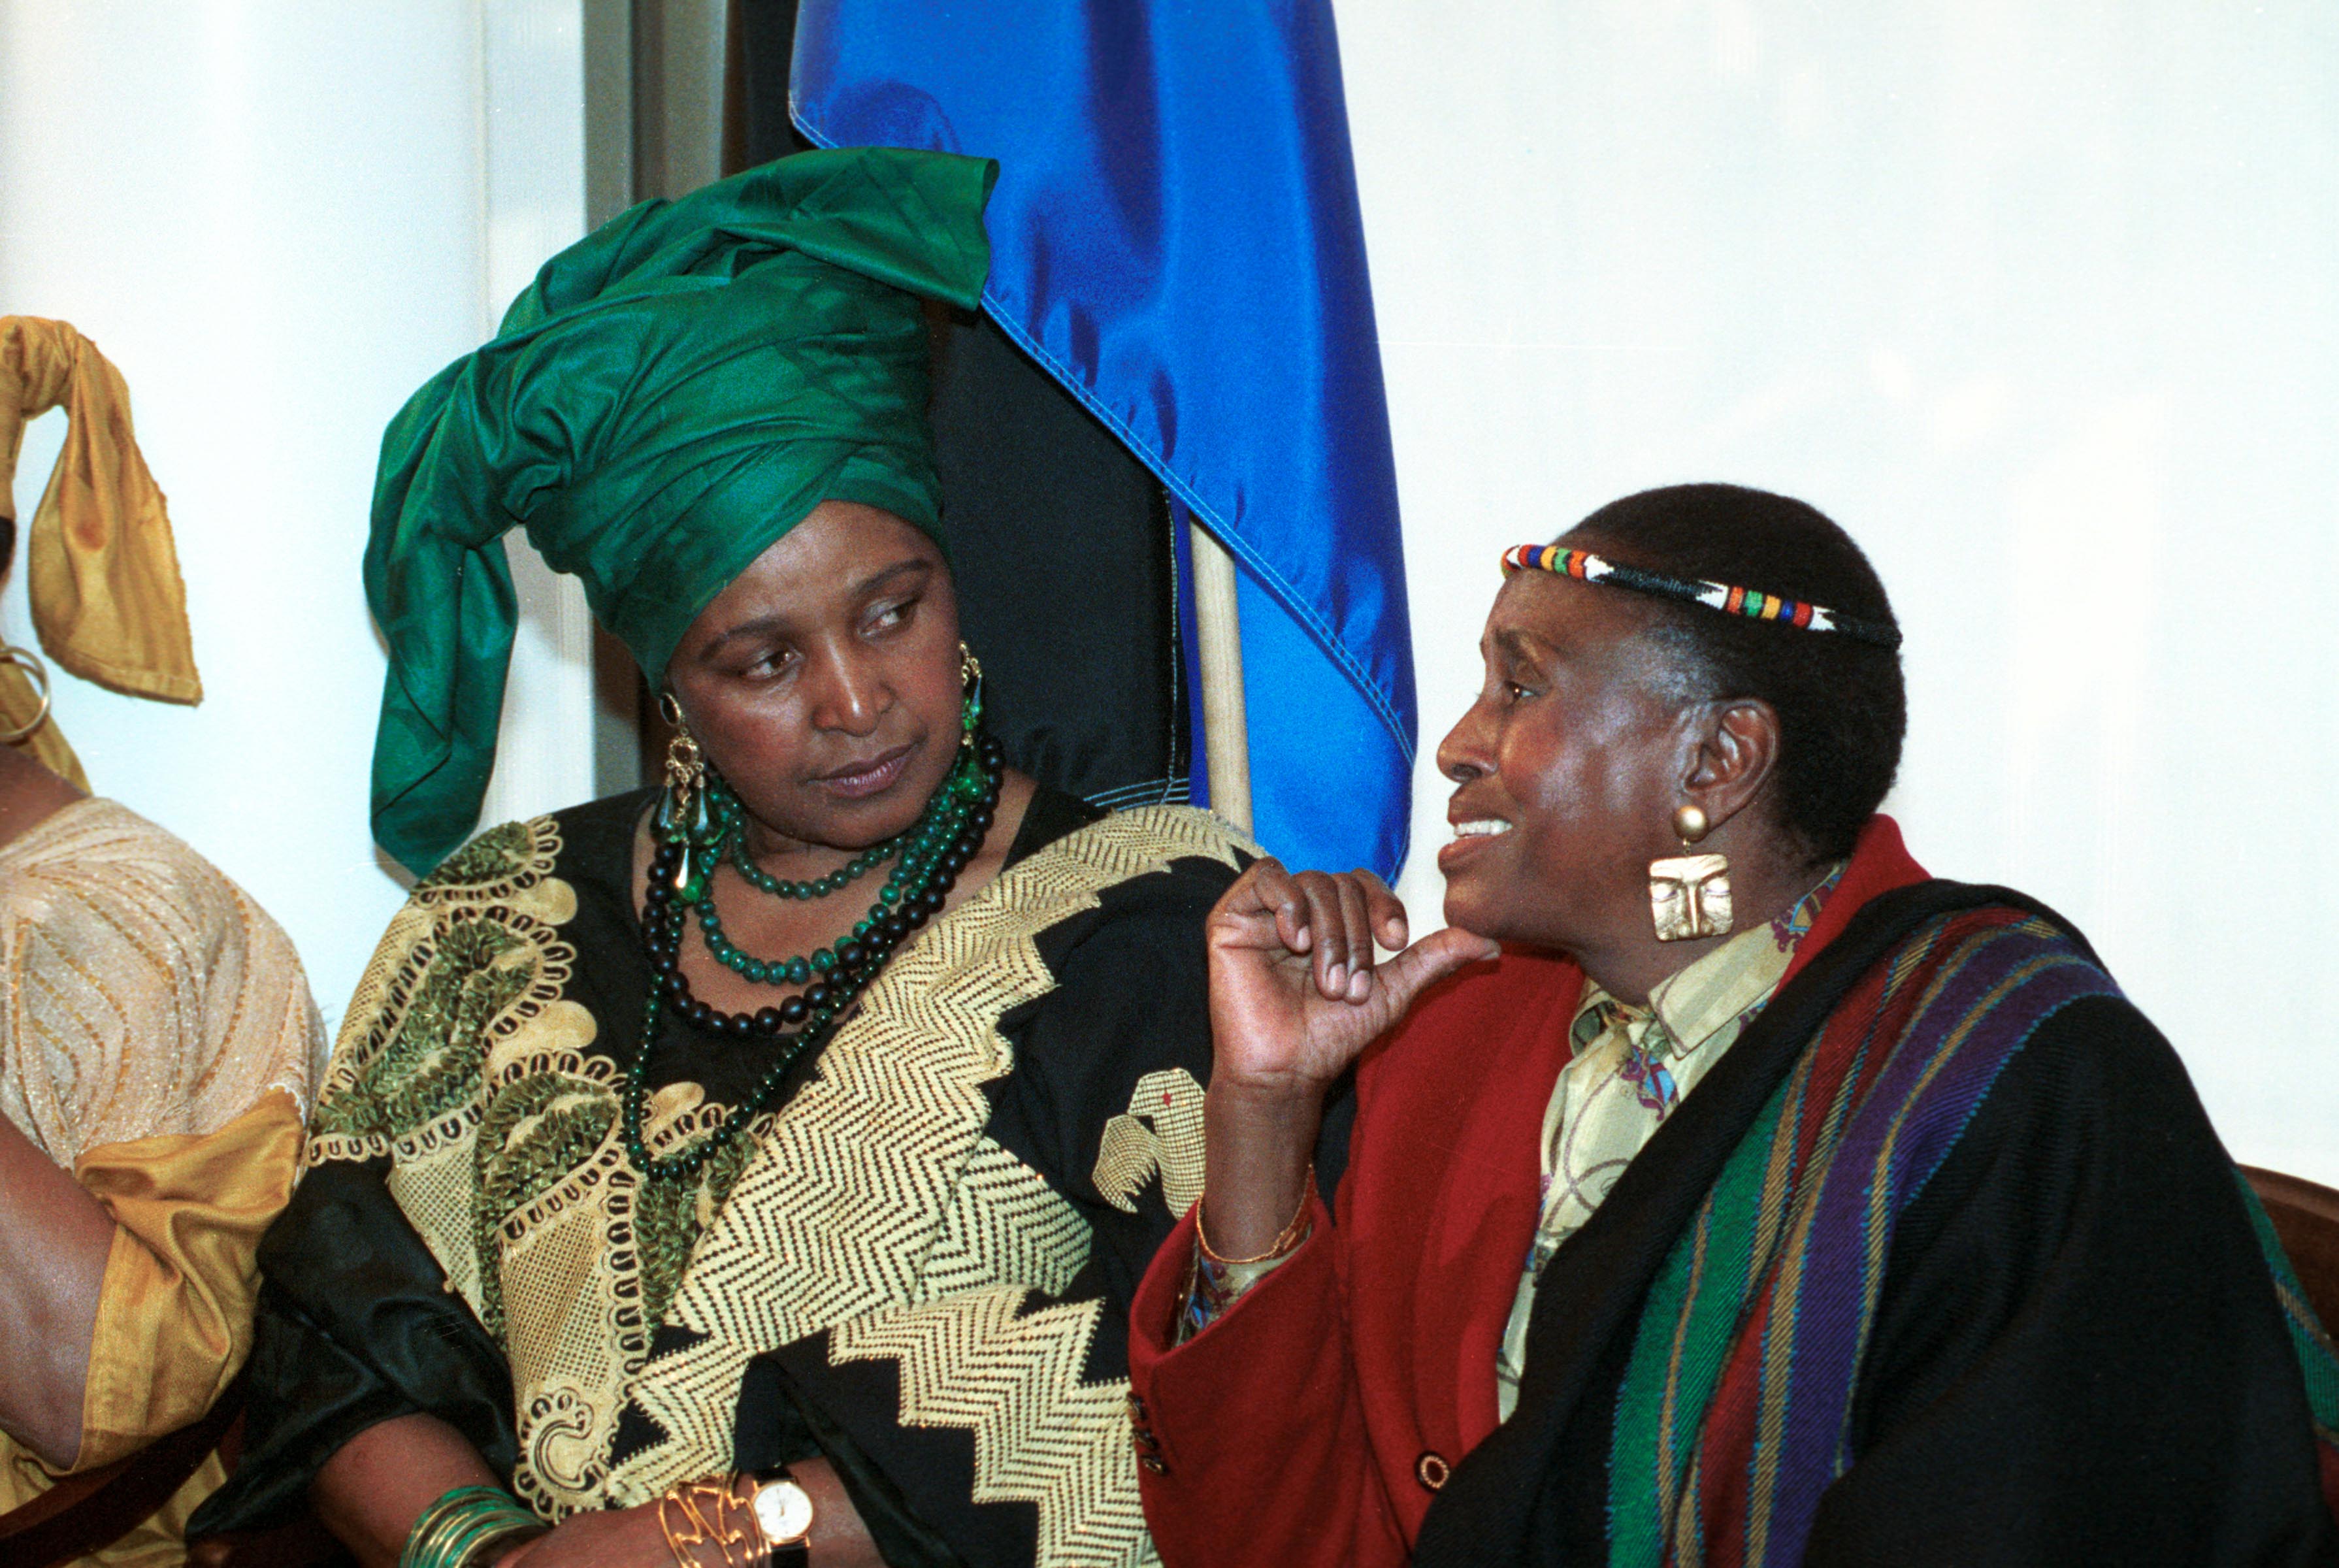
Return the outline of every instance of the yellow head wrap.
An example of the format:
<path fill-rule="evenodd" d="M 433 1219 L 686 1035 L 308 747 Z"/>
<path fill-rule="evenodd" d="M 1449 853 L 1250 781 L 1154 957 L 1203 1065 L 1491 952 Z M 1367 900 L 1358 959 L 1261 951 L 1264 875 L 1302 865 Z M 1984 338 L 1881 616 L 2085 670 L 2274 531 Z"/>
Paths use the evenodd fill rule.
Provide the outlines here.
<path fill-rule="evenodd" d="M 86 339 L 67 323 L 29 317 L 0 317 L 0 516 L 19 517 L 11 488 L 26 420 L 62 405 L 70 421 L 66 441 L 26 533 L 30 608 L 41 645 L 58 666 L 78 676 L 129 695 L 192 705 L 202 695 L 186 616 L 183 589 L 163 497 L 134 443 L 127 389 L 119 372 Z M 20 667 L 0 666 L 0 728 L 18 728 L 38 710 L 38 696 Z M 52 721 L 18 744 L 47 765 L 85 786 L 78 764 Z"/>

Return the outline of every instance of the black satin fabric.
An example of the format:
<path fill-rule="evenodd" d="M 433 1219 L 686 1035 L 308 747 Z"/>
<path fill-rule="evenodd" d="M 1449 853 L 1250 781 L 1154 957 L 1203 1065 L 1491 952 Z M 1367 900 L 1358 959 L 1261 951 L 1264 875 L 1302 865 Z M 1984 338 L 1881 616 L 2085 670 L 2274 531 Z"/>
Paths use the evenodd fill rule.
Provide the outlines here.
<path fill-rule="evenodd" d="M 983 313 L 929 309 L 935 376 L 929 414 L 962 629 L 985 665 L 987 728 L 1002 742 L 1014 766 L 1069 793 L 1118 805 L 1186 800 L 1189 787 L 1190 716 L 1171 518 L 1163 487 L 1121 441 Z M 797 0 L 733 0 L 733 106 L 744 133 L 725 173 L 807 149 L 788 110 Z"/>
<path fill-rule="evenodd" d="M 191 1536 L 271 1526 L 298 1509 L 318 1468 L 356 1434 L 391 1416 L 425 1412 L 454 1425 L 506 1480 L 517 1458 L 512 1390 L 504 1358 L 387 1191 L 384 1161 L 326 1164 L 308 1175 L 260 1249 L 263 1277 L 241 1464 L 191 1524 Z M 1127 1300 L 1173 1222 L 1156 1198 L 1130 1214 L 1105 1200 L 1091 1185 L 1103 1123 L 1125 1109 L 1139 1075 L 1180 1065 L 1206 1082 L 1210 1060 L 1202 918 L 1235 873 L 1219 862 L 1179 862 L 1171 873 L 1107 888 L 1098 905 L 1043 932 L 1037 945 L 1058 986 L 999 1025 L 1015 1049 L 1016 1070 L 992 1083 L 989 1135 L 1048 1179 L 1091 1225 L 1091 1259 L 1061 1299 L 1103 1297 L 1102 1324 L 1085 1370 L 1091 1379 L 1124 1376 Z M 823 1335 L 751 1362 L 736 1415 L 736 1461 L 745 1469 L 824 1455 L 834 1463 L 888 1562 L 899 1568 L 985 1568 L 1031 1561 L 1037 1516 L 1028 1504 L 972 1503 L 971 1433 L 900 1427 L 893 1368 L 881 1362 L 831 1368 Z M 600 1021 L 595 1049 L 623 1061 L 636 1049 L 646 975 L 631 902 L 630 849 L 646 792 L 563 812 L 559 874 L 577 892 L 578 913 L 562 932 L 580 953 L 566 993 Z M 753 1055 L 676 1024 L 652 1047 L 651 1081 L 696 1080 L 715 1099 L 736 1100 L 755 1080 Z M 1079 799 L 1043 788 L 1028 812 L 1009 861 L 1012 864 L 1102 814 Z M 619 1427 L 619 1457 L 648 1435 Z M 798 1068 L 798 1083 L 818 1070 L 816 1060 Z"/>
<path fill-rule="evenodd" d="M 386 1195 L 387 1159 L 322 1166 L 307 1174 L 295 1195 L 299 1218 L 272 1224 L 258 1254 L 264 1282 L 257 1304 L 257 1332 L 248 1368 L 243 1448 L 230 1481 L 190 1521 L 190 1536 L 281 1524 L 303 1505 L 308 1484 L 327 1459 L 361 1431 L 410 1413 L 433 1415 L 462 1433 L 507 1482 L 516 1459 L 512 1387 L 502 1355 L 459 1296 L 446 1290 L 444 1272 Z"/>

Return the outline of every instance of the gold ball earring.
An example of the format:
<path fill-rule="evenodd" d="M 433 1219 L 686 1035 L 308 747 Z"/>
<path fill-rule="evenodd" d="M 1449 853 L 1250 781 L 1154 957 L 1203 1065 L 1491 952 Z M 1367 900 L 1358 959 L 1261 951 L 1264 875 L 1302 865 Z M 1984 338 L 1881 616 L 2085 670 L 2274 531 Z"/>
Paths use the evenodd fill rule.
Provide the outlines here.
<path fill-rule="evenodd" d="M 1672 816 L 1672 824 L 1676 834 L 1684 843 L 1693 844 L 1702 841 L 1710 833 L 1712 825 L 1706 813 L 1694 804 L 1686 804 L 1676 808 Z"/>

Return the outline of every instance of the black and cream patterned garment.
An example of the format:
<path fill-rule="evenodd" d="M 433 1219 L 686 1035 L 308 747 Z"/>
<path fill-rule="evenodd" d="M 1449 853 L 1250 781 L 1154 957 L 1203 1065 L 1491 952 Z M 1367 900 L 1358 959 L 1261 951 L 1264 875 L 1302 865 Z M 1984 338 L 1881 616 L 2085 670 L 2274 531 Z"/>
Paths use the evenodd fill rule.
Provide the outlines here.
<path fill-rule="evenodd" d="M 350 1005 L 312 1126 L 308 1178 L 261 1253 L 266 1278 L 243 1463 L 196 1530 L 247 1527 L 282 1514 L 325 1458 L 366 1425 L 418 1410 L 451 1421 L 544 1516 L 645 1503 L 678 1480 L 824 1455 L 834 1463 L 893 1564 L 1149 1563 L 1126 1412 L 1124 1317 L 1150 1257 L 1200 1189 L 1202 1086 L 1209 1057 L 1202 919 L 1253 849 L 1210 815 L 1170 806 L 1106 815 L 1043 790 L 1002 873 L 900 951 L 779 1105 L 690 1184 L 642 1182 L 621 1149 L 617 1091 L 638 1042 L 647 970 L 632 907 L 631 843 L 646 795 L 626 796 L 483 833 L 421 885 L 392 924 Z M 647 1139 L 657 1153 L 697 1138 L 752 1088 L 768 1047 L 714 1039 L 675 1024 L 652 1050 Z"/>

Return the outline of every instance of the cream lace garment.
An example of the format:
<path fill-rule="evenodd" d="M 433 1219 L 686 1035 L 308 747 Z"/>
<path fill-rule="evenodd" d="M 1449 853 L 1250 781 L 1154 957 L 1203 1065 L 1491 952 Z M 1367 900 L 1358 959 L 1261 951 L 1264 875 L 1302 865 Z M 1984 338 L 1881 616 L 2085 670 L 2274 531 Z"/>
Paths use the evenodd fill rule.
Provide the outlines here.
<path fill-rule="evenodd" d="M 66 807 L 0 848 L 0 1110 L 99 1199 L 116 1222 L 93 1343 L 79 1469 L 111 1462 L 202 1415 L 249 1353 L 258 1238 L 291 1193 L 304 1119 L 327 1043 L 295 952 L 281 928 L 232 883 L 179 839 L 110 801 L 85 800 Z M 184 1516 L 221 1479 L 215 1457 L 153 1518 L 99 1558 L 109 1565 L 179 1561 Z M 34 1458 L 0 1435 L 0 1510 L 20 1504 L 49 1484 Z"/>

